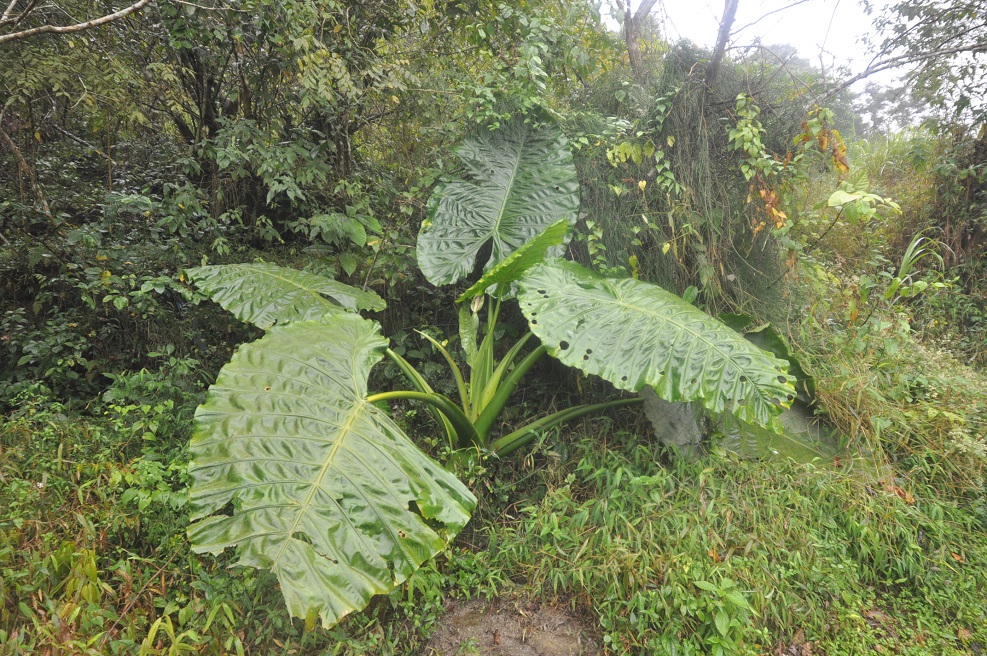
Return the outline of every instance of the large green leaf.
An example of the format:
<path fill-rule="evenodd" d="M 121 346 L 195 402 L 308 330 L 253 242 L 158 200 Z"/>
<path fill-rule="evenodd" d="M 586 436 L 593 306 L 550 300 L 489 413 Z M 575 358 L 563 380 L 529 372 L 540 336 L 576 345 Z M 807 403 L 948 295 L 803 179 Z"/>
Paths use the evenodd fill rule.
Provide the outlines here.
<path fill-rule="evenodd" d="M 374 292 L 361 290 L 320 275 L 265 263 L 247 264 L 217 265 L 194 268 L 186 272 L 202 292 L 240 319 L 265 329 L 277 323 L 319 318 L 334 311 L 383 310 L 385 302 Z"/>
<path fill-rule="evenodd" d="M 496 286 L 495 295 L 502 297 L 507 296 L 513 283 L 521 278 L 524 272 L 543 261 L 553 247 L 563 244 L 566 238 L 569 226 L 565 220 L 560 220 L 547 228 L 487 272 L 473 285 L 460 295 L 456 302 L 463 302 L 486 292 L 492 287 Z"/>
<path fill-rule="evenodd" d="M 775 433 L 760 427 L 748 424 L 726 413 L 715 424 L 721 436 L 719 443 L 722 448 L 746 457 L 767 458 L 774 457 L 789 458 L 799 462 L 811 462 L 832 463 L 837 456 L 844 455 L 839 448 L 838 436 L 812 413 L 806 405 L 797 402 L 778 417 L 784 429 L 782 433 Z"/>
<path fill-rule="evenodd" d="M 474 271 L 479 251 L 489 240 L 493 248 L 483 270 L 488 270 L 546 228 L 562 219 L 572 226 L 576 219 L 579 201 L 579 185 L 566 138 L 557 128 L 550 126 L 533 127 L 516 119 L 495 131 L 483 132 L 465 142 L 456 153 L 463 163 L 467 180 L 450 181 L 438 186 L 429 203 L 429 220 L 424 223 L 418 240 L 417 251 L 419 266 L 429 281 L 437 285 L 450 284 Z"/>
<path fill-rule="evenodd" d="M 476 499 L 456 478 L 421 452 L 388 416 L 366 400 L 366 382 L 371 367 L 381 359 L 387 342 L 378 334 L 379 326 L 354 314 L 337 314 L 320 321 L 302 321 L 272 328 L 264 338 L 242 347 L 220 373 L 205 402 L 196 413 L 196 431 L 192 441 L 190 539 L 196 552 L 218 553 L 234 545 L 239 548 L 239 564 L 274 571 L 292 615 L 332 625 L 352 610 L 363 608 L 374 594 L 389 592 L 444 547 L 468 520 Z"/>
<path fill-rule="evenodd" d="M 783 335 L 770 323 L 765 323 L 757 325 L 752 316 L 741 314 L 726 313 L 718 315 L 718 319 L 731 328 L 742 334 L 746 339 L 758 347 L 789 363 L 789 372 L 796 377 L 797 400 L 807 404 L 814 402 L 816 396 L 814 379 L 806 373 L 799 360 L 791 351 L 787 341 Z"/>
<path fill-rule="evenodd" d="M 729 411 L 748 422 L 781 430 L 776 415 L 794 399 L 793 377 L 786 375 L 788 363 L 766 353 L 717 320 L 660 287 L 631 279 L 607 279 L 574 263 L 557 260 L 533 267 L 521 281 L 518 300 L 530 326 L 552 355 L 565 363 L 604 378 L 620 388 L 636 392 L 650 384 L 661 397 L 670 401 L 700 401 L 713 412 Z"/>

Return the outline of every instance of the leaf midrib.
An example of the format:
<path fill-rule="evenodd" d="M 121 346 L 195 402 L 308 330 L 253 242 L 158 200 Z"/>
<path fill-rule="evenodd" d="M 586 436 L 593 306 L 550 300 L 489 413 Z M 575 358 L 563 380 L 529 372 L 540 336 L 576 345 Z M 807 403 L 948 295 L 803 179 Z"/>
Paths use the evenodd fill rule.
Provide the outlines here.
<path fill-rule="evenodd" d="M 598 289 L 587 289 L 577 281 L 573 284 L 577 289 L 569 291 L 570 296 L 580 296 L 589 302 L 590 308 L 579 314 L 588 314 L 598 310 L 594 306 L 602 303 L 612 306 L 622 307 L 648 315 L 677 327 L 684 333 L 691 335 L 696 340 L 708 345 L 710 350 L 719 354 L 734 367 L 743 372 L 745 367 L 740 366 L 729 353 L 724 352 L 717 343 L 712 342 L 695 331 L 680 323 L 669 319 L 667 315 L 661 314 L 651 309 L 626 301 L 617 285 L 607 284 L 609 295 Z M 764 404 L 771 405 L 767 399 L 767 395 L 750 379 L 747 383 L 739 381 L 748 387 L 752 387 L 757 397 L 761 399 Z M 667 299 L 657 299 L 669 306 L 673 306 Z M 577 315 L 573 315 L 567 319 L 571 320 Z"/>
<path fill-rule="evenodd" d="M 317 491 L 321 488 L 322 481 L 334 463 L 335 456 L 341 447 L 346 435 L 351 432 L 353 425 L 363 409 L 364 404 L 357 404 L 353 408 L 341 426 L 339 432 L 339 438 L 335 440 L 323 463 L 322 467 L 312 484 L 307 495 L 300 505 L 290 528 L 285 533 L 289 539 L 283 543 L 277 555 L 272 561 L 279 564 L 291 539 L 295 533 L 303 516 L 307 514 Z"/>
<path fill-rule="evenodd" d="M 496 219 L 487 236 L 483 240 L 483 242 L 490 238 L 503 242 L 500 236 L 500 229 L 506 209 L 507 205 L 517 178 L 517 173 L 524 155 L 524 145 L 528 138 L 528 132 L 524 131 L 518 144 L 517 155 L 511 171 L 510 180 L 506 188 Z"/>

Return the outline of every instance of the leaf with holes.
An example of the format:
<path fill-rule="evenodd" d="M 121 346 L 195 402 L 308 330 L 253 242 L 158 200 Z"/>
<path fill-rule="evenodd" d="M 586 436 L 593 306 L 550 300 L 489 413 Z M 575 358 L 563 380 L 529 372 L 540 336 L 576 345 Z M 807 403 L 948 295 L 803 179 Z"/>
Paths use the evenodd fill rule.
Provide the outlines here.
<path fill-rule="evenodd" d="M 378 334 L 379 326 L 354 314 L 337 314 L 320 321 L 302 321 L 274 327 L 261 340 L 242 346 L 222 371 L 196 415 L 196 431 L 192 441 L 190 539 L 196 552 L 219 553 L 230 546 L 238 547 L 240 565 L 270 569 L 276 574 L 291 614 L 311 620 L 320 616 L 325 627 L 334 624 L 349 612 L 363 608 L 374 594 L 386 593 L 405 580 L 426 560 L 439 553 L 467 522 L 476 499 L 452 474 L 423 454 L 385 413 L 366 400 L 367 380 L 371 367 L 382 358 L 387 342 Z"/>
<path fill-rule="evenodd" d="M 491 254 L 483 269 L 487 271 L 548 227 L 563 219 L 569 226 L 575 223 L 579 202 L 579 183 L 565 136 L 555 127 L 544 125 L 535 128 L 516 119 L 495 131 L 486 131 L 466 141 L 457 152 L 468 179 L 450 181 L 440 185 L 429 200 L 429 220 L 423 223 L 417 246 L 418 263 L 426 278 L 435 285 L 450 284 L 473 272 L 481 249 L 487 242 L 491 242 Z"/>
<path fill-rule="evenodd" d="M 585 372 L 601 376 L 619 388 L 637 392 L 648 384 L 667 401 L 700 401 L 712 412 L 730 411 L 743 420 L 778 431 L 782 429 L 776 415 L 794 399 L 793 378 L 786 374 L 788 363 L 766 353 L 717 320 L 660 287 L 632 279 L 608 279 L 574 263 L 556 260 L 532 268 L 520 282 L 519 302 L 531 328 L 554 357 Z"/>
<path fill-rule="evenodd" d="M 331 312 L 369 310 L 378 311 L 384 309 L 385 303 L 375 292 L 361 290 L 321 275 L 265 263 L 217 265 L 194 268 L 186 272 L 204 294 L 240 319 L 265 329 L 277 323 L 319 318 Z"/>

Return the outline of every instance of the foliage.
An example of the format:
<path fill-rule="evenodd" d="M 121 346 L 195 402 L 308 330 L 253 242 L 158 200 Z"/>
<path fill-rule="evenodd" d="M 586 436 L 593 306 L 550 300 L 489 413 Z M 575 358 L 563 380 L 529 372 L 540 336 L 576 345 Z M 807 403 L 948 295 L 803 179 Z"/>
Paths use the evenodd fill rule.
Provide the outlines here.
<path fill-rule="evenodd" d="M 803 465 L 738 460 L 728 456 L 703 463 L 665 465 L 650 445 L 625 433 L 612 434 L 607 422 L 568 448 L 568 459 L 545 469 L 547 491 L 542 498 L 523 502 L 518 522 L 495 521 L 488 531 L 496 546 L 486 558 L 546 595 L 565 598 L 597 619 L 606 653 L 666 652 L 671 653 L 758 653 L 791 647 L 845 654 L 882 648 L 917 654 L 939 649 L 962 654 L 956 634 L 982 641 L 984 575 L 967 566 L 971 552 L 983 552 L 982 516 L 936 497 L 934 487 L 914 488 L 915 497 L 900 496 L 892 485 L 875 486 L 845 474 Z M 702 519 L 703 530 L 696 530 L 696 516 Z"/>
<path fill-rule="evenodd" d="M 445 264 L 451 281 L 474 266 L 479 242 L 498 238 L 496 231 L 516 216 L 551 217 L 555 224 L 527 245 L 512 240 L 492 249 L 493 270 L 472 290 L 479 296 L 496 284 L 501 295 L 519 276 L 521 304 L 543 344 L 508 372 L 526 338 L 510 349 L 498 367 L 493 357 L 499 301 L 492 308 L 484 340 L 478 344 L 476 310 L 461 313 L 461 337 L 473 375 L 468 387 L 455 361 L 441 344 L 429 338 L 448 360 L 456 379 L 462 408 L 438 393 L 398 355 L 388 352 L 418 390 L 367 395 L 368 370 L 383 357 L 387 342 L 378 336 L 379 325 L 332 307 L 318 295 L 350 296 L 336 284 L 264 264 L 191 270 L 206 294 L 258 326 L 272 325 L 276 306 L 278 323 L 261 340 L 242 348 L 223 369 L 196 415 L 197 430 L 192 442 L 192 520 L 188 533 L 195 551 L 217 553 L 237 545 L 241 565 L 271 569 L 278 577 L 291 614 L 328 627 L 404 581 L 425 560 L 434 556 L 465 525 L 475 500 L 461 483 L 427 457 L 373 402 L 405 398 L 424 402 L 436 411 L 454 449 L 489 449 L 505 455 L 523 445 L 537 431 L 625 401 L 579 406 L 539 419 L 492 442 L 487 435 L 515 386 L 544 351 L 633 392 L 649 385 L 668 400 L 698 400 L 717 413 L 728 409 L 753 424 L 777 426 L 772 417 L 795 398 L 785 364 L 668 292 L 636 280 L 613 281 L 597 277 L 576 264 L 536 260 L 563 236 L 568 219 L 552 212 L 557 205 L 567 209 L 574 194 L 574 173 L 563 164 L 536 178 L 520 169 L 548 144 L 565 149 L 565 138 L 550 126 L 531 127 L 515 124 L 464 145 L 473 169 L 497 183 L 493 203 L 455 203 L 452 184 L 439 189 L 442 197 L 421 237 L 481 234 L 469 248 L 421 248 L 419 258 L 423 271 L 436 272 L 436 262 Z M 655 351 L 661 359 L 643 359 L 641 354 Z M 569 344 L 580 353 L 570 358 Z"/>
<path fill-rule="evenodd" d="M 985 80 L 985 72 L 982 52 L 987 34 L 978 18 L 978 6 L 971 2 L 943 2 L 939 0 L 922 0 L 904 2 L 888 3 L 877 17 L 876 25 L 884 37 L 873 46 L 876 53 L 875 62 L 896 67 L 912 64 L 910 74 L 912 91 L 927 103 L 945 112 L 949 118 L 971 117 L 976 121 L 983 120 L 984 110 L 979 101 Z"/>
<path fill-rule="evenodd" d="M 489 244 L 491 250 L 489 259 L 483 266 L 485 272 L 551 225 L 561 220 L 574 225 L 578 206 L 578 185 L 567 141 L 562 133 L 549 129 L 533 130 L 517 119 L 495 132 L 481 133 L 456 150 L 469 181 L 454 180 L 438 185 L 430 201 L 431 220 L 424 223 L 418 241 L 418 261 L 426 278 L 435 285 L 451 284 L 473 271 L 479 250 Z"/>
<path fill-rule="evenodd" d="M 604 653 L 968 653 L 983 649 L 986 386 L 980 372 L 985 356 L 984 141 L 980 129 L 983 31 L 968 3 L 896 2 L 876 17 L 886 39 L 874 66 L 917 63 L 904 88 L 856 102 L 846 90 L 807 112 L 806 101 L 843 88 L 786 45 L 729 50 L 710 87 L 702 76 L 715 52 L 662 40 L 648 16 L 634 16 L 624 39 L 602 20 L 600 2 L 461 0 L 450 2 L 328 1 L 216 3 L 156 3 L 95 29 L 4 42 L 0 84 L 0 653 L 418 653 L 453 600 L 504 594 L 572 605 L 601 630 Z M 391 508 L 398 523 L 410 521 L 437 553 L 394 589 L 325 631 L 310 631 L 287 611 L 276 574 L 236 565 L 233 553 L 201 558 L 188 547 L 192 411 L 238 343 L 234 369 L 261 360 L 281 403 L 291 385 L 268 369 L 299 366 L 293 354 L 334 352 L 345 323 L 372 352 L 332 398 L 379 431 L 397 436 L 405 454 L 460 494 L 474 516 L 456 539 L 416 503 Z M 745 336 L 786 361 L 819 424 L 839 436 L 838 456 L 822 451 L 813 467 L 724 456 L 726 436 L 701 463 L 680 462 L 639 437 L 585 422 L 562 434 L 560 422 L 640 401 L 542 355 L 549 350 L 591 370 L 608 369 L 617 388 L 637 380 L 672 386 L 667 362 L 645 373 L 633 362 L 659 359 L 617 343 L 630 330 L 670 353 L 688 342 L 687 323 L 721 334 L 684 303 L 713 312 L 743 312 Z M 553 217 L 513 241 L 489 215 L 453 290 L 435 290 L 418 271 L 416 236 L 441 224 L 444 193 L 465 193 L 472 222 L 478 202 L 507 209 L 482 161 L 500 154 L 499 135 L 558 121 L 570 145 L 553 136 L 513 181 L 538 181 L 551 168 L 582 200 L 555 194 Z M 0 41 L 14 29 L 96 17 L 109 4 L 62 1 L 2 4 L 30 15 L 0 18 Z M 262 326 L 241 325 L 191 287 L 189 277 L 220 298 L 267 299 L 238 311 Z M 685 322 L 629 313 L 621 302 L 632 295 L 680 309 Z M 717 347 L 698 339 L 683 369 L 710 373 Z M 711 404 L 757 398 L 687 378 Z M 583 303 L 607 331 L 552 315 Z M 303 321 L 261 310 L 304 297 Z M 218 388 L 206 407 L 240 403 L 245 392 Z M 395 579 L 386 555 L 376 569 L 380 590 Z M 465 136 L 478 159 L 448 157 Z M 227 523 L 247 502 L 235 499 L 217 510 Z M 271 342 L 287 343 L 273 363 L 257 355 Z M 597 271 L 552 261 L 564 245 L 567 256 Z M 306 283 L 273 286 L 272 270 Z M 417 482 L 403 487 L 407 500 L 427 495 Z M 857 107 L 874 125 L 863 142 Z M 362 305 L 383 329 L 350 313 Z M 932 114 L 924 128 L 897 129 Z M 456 470 L 460 484 L 426 456 Z M 230 470 L 255 472 L 240 458 Z M 504 251 L 490 260 L 483 242 Z"/>
<path fill-rule="evenodd" d="M 197 411 L 197 432 L 192 444 L 192 521 L 188 534 L 197 552 L 221 553 L 227 546 L 238 545 L 239 565 L 269 568 L 277 575 L 290 612 L 312 624 L 320 617 L 325 626 L 334 624 L 351 611 L 366 606 L 372 595 L 389 592 L 437 552 L 465 525 L 475 499 L 453 476 L 422 454 L 385 413 L 365 400 L 368 370 L 382 355 L 384 343 L 371 323 L 351 315 L 316 321 L 298 321 L 271 329 L 262 340 L 242 348 L 220 374 L 205 404 Z M 231 516 L 222 511 L 229 503 L 235 508 Z M 266 383 L 255 391 L 257 381 Z"/>

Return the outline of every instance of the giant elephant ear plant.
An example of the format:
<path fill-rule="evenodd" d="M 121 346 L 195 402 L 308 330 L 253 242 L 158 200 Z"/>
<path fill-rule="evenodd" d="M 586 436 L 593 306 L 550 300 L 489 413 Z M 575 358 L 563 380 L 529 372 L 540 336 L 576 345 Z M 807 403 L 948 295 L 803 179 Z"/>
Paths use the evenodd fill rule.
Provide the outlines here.
<path fill-rule="evenodd" d="M 742 420 L 777 429 L 777 413 L 795 397 L 786 363 L 761 350 L 713 318 L 661 288 L 637 280 L 604 278 L 578 265 L 549 257 L 566 239 L 578 209 L 578 181 L 565 138 L 555 127 L 514 123 L 468 140 L 459 152 L 466 178 L 443 183 L 430 203 L 431 213 L 419 236 L 419 264 L 430 280 L 445 285 L 475 269 L 477 255 L 488 240 L 494 246 L 483 277 L 461 296 L 460 333 L 469 379 L 443 345 L 436 343 L 452 368 L 459 392 L 458 403 L 435 392 L 409 364 L 388 348 L 377 324 L 356 314 L 384 306 L 377 296 L 316 275 L 264 264 L 202 267 L 187 272 L 203 292 L 242 319 L 267 330 L 263 338 L 241 347 L 221 372 L 198 411 L 192 443 L 190 541 L 197 552 L 217 553 L 236 546 L 240 565 L 270 569 L 277 576 L 291 615 L 329 626 L 405 581 L 423 562 L 440 552 L 466 523 L 477 500 L 456 477 L 421 451 L 378 405 L 394 398 L 421 400 L 436 415 L 452 449 L 486 450 L 503 455 L 525 445 L 536 431 L 599 409 L 639 402 L 637 397 L 569 408 L 492 439 L 496 419 L 524 374 L 545 353 L 632 393 L 649 386 L 668 401 L 699 401 L 714 412 L 732 412 Z M 530 333 L 509 348 L 498 363 L 493 352 L 499 306 L 515 293 L 539 345 L 523 355 Z M 369 370 L 386 355 L 397 363 L 415 389 L 368 395 Z M 478 340 L 480 306 L 489 299 L 484 339 Z"/>

